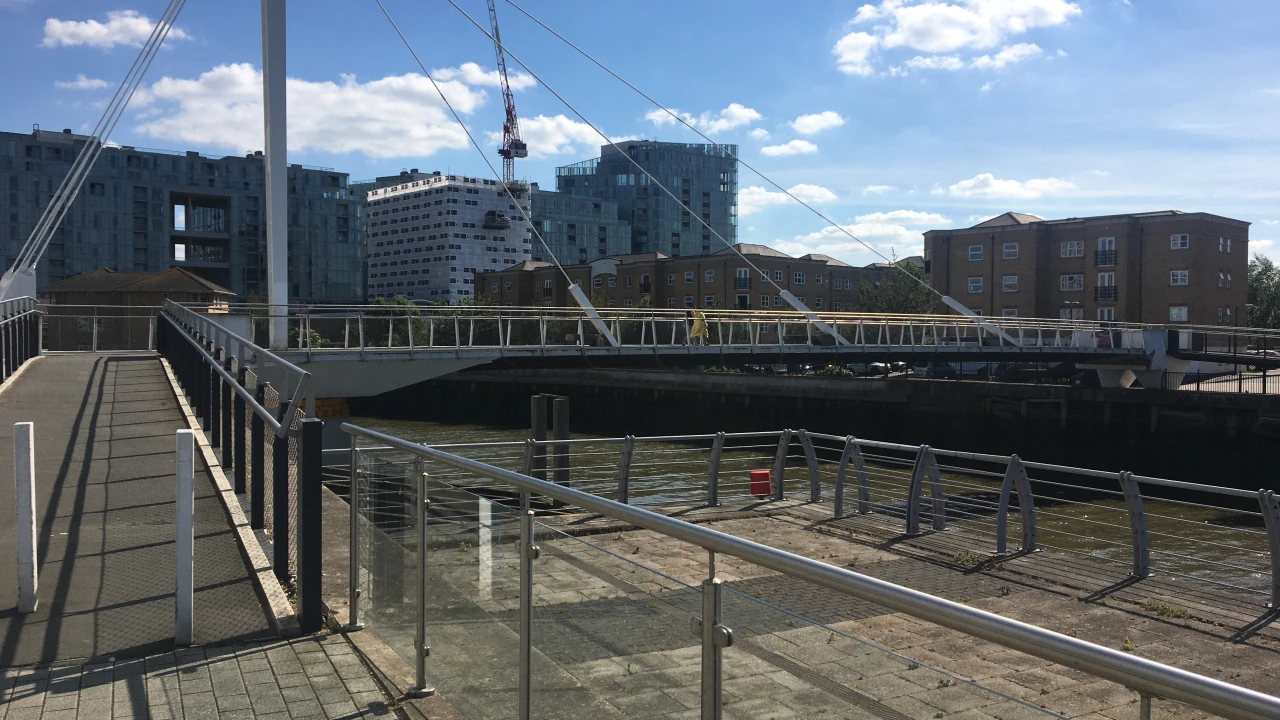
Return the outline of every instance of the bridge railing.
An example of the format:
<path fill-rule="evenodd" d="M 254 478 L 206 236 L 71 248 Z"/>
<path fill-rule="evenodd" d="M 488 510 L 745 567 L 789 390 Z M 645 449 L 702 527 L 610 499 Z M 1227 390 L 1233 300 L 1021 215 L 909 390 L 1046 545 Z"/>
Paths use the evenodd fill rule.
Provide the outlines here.
<path fill-rule="evenodd" d="M 76 305 L 42 303 L 42 350 L 58 352 L 91 352 L 150 351 L 155 349 L 155 334 L 156 320 L 163 308 L 158 306 Z"/>
<path fill-rule="evenodd" d="M 553 650 L 537 629 L 555 623 L 557 572 L 565 576 L 567 596 L 597 598 L 588 612 L 574 613 L 573 643 L 622 647 L 621 635 L 641 622 L 650 647 L 667 634 L 663 612 L 639 611 L 635 602 L 686 610 L 702 662 L 699 671 L 703 717 L 719 717 L 725 651 L 750 635 L 729 628 L 730 594 L 717 574 L 717 556 L 723 555 L 893 611 L 899 612 L 1128 687 L 1141 695 L 1143 717 L 1149 717 L 1152 698 L 1175 700 L 1229 718 L 1280 718 L 1280 699 L 922 593 L 603 496 L 532 475 L 536 441 L 430 447 L 350 424 L 342 425 L 352 439 L 351 626 L 359 627 L 368 616 L 377 632 L 396 637 L 415 651 L 419 691 L 429 688 L 427 646 L 435 668 L 449 687 L 474 680 L 460 675 L 454 658 L 468 658 L 474 648 L 467 631 L 488 637 L 470 604 L 509 614 L 517 636 L 499 655 L 519 660 L 499 664 L 485 656 L 486 687 L 513 689 L 520 716 L 529 718 L 550 674 L 535 671 Z M 709 563 L 697 596 L 681 600 L 672 578 L 644 569 L 640 547 L 628 555 L 601 553 L 601 559 L 623 569 L 607 571 L 580 556 L 565 568 L 546 566 L 566 554 L 553 531 L 539 531 L 534 512 L 557 510 L 600 517 L 656 534 L 662 543 L 682 543 L 708 551 Z M 596 443 L 621 445 L 617 457 L 636 461 L 636 446 L 646 443 L 709 443 L 724 453 L 728 435 L 608 439 Z M 835 437 L 801 433 L 803 484 L 809 492 L 822 492 L 819 442 Z M 629 576 L 623 590 L 573 585 L 575 568 L 594 578 L 608 573 Z M 468 452 L 497 453 L 508 464 L 522 447 L 521 469 L 514 470 L 467 456 Z M 603 600 L 617 597 L 630 615 L 612 623 L 602 614 Z M 912 472 L 916 487 L 935 470 L 936 461 L 919 458 Z M 667 556 L 687 557 L 689 551 L 677 544 L 649 549 Z M 784 462 L 794 432 L 773 433 Z M 460 609 L 467 612 L 465 625 L 448 631 L 444 620 Z M 400 470 L 371 466 L 366 459 L 397 457 Z M 552 440 L 545 443 L 593 449 L 593 443 Z M 400 517 L 399 532 L 387 532 L 389 513 Z M 770 434 L 752 434 L 742 440 L 759 446 Z M 1123 474 L 1128 485 L 1158 481 Z M 938 494 L 933 500 L 933 515 L 919 514 L 938 524 Z M 879 442 L 876 450 L 889 451 L 906 447 Z M 570 699 L 563 685 L 557 685 L 559 702 Z M 357 590 L 372 587 L 379 592 L 364 595 Z M 841 462 L 844 471 L 861 463 Z"/>
<path fill-rule="evenodd" d="M 26 362 L 40 353 L 40 315 L 35 298 L 25 297 L 0 302 L 0 384 L 12 376 Z"/>
<path fill-rule="evenodd" d="M 727 502 L 801 500 L 813 503 L 819 514 L 834 520 L 872 514 L 899 524 L 907 537 L 931 530 L 957 529 L 978 537 L 993 557 L 1049 549 L 1125 568 L 1135 579 L 1147 578 L 1155 568 L 1161 575 L 1189 581 L 1188 599 L 1195 598 L 1191 587 L 1219 588 L 1258 602 L 1280 606 L 1280 501 L 1272 490 L 1248 490 L 1112 471 L 1042 463 L 1011 456 L 984 454 L 795 430 L 668 436 L 638 436 L 436 445 L 437 449 L 630 505 L 656 507 L 713 506 Z M 441 468 L 434 477 L 474 492 L 487 493 L 501 488 L 465 471 Z M 764 482 L 752 482 L 752 472 L 763 473 Z"/>
<path fill-rule="evenodd" d="M 831 346 L 884 347 L 1063 348 L 1140 351 L 1144 348 L 1143 326 L 1031 318 L 966 318 L 961 316 L 872 314 L 818 312 L 816 316 L 832 330 L 825 330 L 798 312 L 707 309 L 601 308 L 599 313 L 612 337 L 625 347 L 671 348 L 707 345 L 722 347 L 764 347 Z M 288 316 L 289 349 L 315 352 L 330 350 L 394 351 L 441 348 L 608 347 L 610 343 L 581 309 L 558 307 L 526 308 L 515 307 L 426 305 L 416 306 L 383 305 L 379 306 L 313 306 L 290 308 Z M 255 332 L 265 332 L 269 316 L 263 306 L 231 306 L 230 312 L 253 314 Z"/>

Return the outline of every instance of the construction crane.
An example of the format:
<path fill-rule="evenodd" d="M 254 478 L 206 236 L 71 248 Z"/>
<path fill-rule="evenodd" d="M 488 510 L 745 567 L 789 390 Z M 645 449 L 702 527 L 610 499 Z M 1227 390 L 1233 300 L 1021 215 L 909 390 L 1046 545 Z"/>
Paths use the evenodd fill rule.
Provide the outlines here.
<path fill-rule="evenodd" d="M 515 180 L 514 165 L 515 158 L 526 158 L 528 154 L 526 143 L 521 139 L 512 91 L 509 84 L 503 48 L 501 42 L 495 4 L 495 0 L 487 0 L 493 38 L 495 46 L 496 61 L 501 83 L 505 107 L 505 119 L 503 127 L 503 143 L 498 149 L 498 153 L 503 159 L 503 178 L 506 185 L 511 188 Z"/>

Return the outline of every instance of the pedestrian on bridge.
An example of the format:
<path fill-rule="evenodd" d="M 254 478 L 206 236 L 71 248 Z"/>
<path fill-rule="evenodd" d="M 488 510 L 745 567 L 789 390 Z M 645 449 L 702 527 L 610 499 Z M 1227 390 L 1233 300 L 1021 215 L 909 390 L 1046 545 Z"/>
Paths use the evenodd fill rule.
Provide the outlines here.
<path fill-rule="evenodd" d="M 705 316 L 701 311 L 692 310 L 688 312 L 688 318 L 692 323 L 692 327 L 689 332 L 690 344 L 694 344 L 694 340 L 701 340 L 696 344 L 705 345 L 709 342 L 709 331 L 706 323 Z"/>

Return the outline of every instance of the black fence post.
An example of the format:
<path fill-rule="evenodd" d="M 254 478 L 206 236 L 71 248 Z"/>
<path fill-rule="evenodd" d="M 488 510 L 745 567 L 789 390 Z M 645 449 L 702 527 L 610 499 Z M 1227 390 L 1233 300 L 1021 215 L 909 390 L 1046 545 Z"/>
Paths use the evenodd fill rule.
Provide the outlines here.
<path fill-rule="evenodd" d="M 256 409 L 252 416 L 250 431 L 250 520 L 252 529 L 261 529 L 265 527 L 265 506 L 264 468 L 265 460 L 264 446 L 265 422 Z M 258 407 L 264 407 L 266 384 L 258 384 L 255 397 Z"/>
<path fill-rule="evenodd" d="M 234 458 L 233 453 L 232 408 L 232 395 L 231 384 L 220 375 L 221 408 L 222 414 L 221 418 L 223 443 L 221 447 L 222 453 L 222 464 L 224 471 L 232 467 Z M 232 362 L 230 356 L 224 360 L 223 368 L 229 375 L 232 370 Z"/>
<path fill-rule="evenodd" d="M 237 495 L 246 492 L 246 439 L 245 426 L 246 404 L 245 399 L 239 392 L 235 392 L 233 404 L 233 416 L 232 420 L 233 434 L 229 441 L 234 447 L 234 488 Z M 237 376 L 237 382 L 241 389 L 245 389 L 247 368 L 240 366 Z"/>
<path fill-rule="evenodd" d="M 290 526 L 289 462 L 289 431 L 294 411 L 282 396 L 280 402 L 279 421 L 285 428 L 284 434 L 273 436 L 273 527 L 272 531 L 273 549 L 272 565 L 277 578 L 286 582 L 290 576 L 289 546 Z"/>
<path fill-rule="evenodd" d="M 211 404 L 210 441 L 211 447 L 221 447 L 221 420 L 222 378 L 216 367 L 211 367 Z M 224 355 L 224 349 L 220 347 L 215 349 L 212 356 L 216 365 L 220 366 Z"/>
<path fill-rule="evenodd" d="M 323 421 L 308 417 L 301 424 L 298 500 L 298 580 L 299 625 L 302 633 L 312 633 L 322 629 L 321 573 L 322 567 L 321 489 L 322 485 L 322 437 Z"/>

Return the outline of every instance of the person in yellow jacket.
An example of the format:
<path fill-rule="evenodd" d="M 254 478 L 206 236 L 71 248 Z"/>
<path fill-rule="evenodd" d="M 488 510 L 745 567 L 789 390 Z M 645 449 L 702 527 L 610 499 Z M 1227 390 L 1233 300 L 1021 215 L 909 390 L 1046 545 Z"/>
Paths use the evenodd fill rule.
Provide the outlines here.
<path fill-rule="evenodd" d="M 708 343 L 709 339 L 709 331 L 706 323 L 705 316 L 701 311 L 694 310 L 688 312 L 688 318 L 692 322 L 692 326 L 689 332 L 690 343 L 693 344 L 695 339 L 700 340 L 697 344 L 704 345 Z"/>

